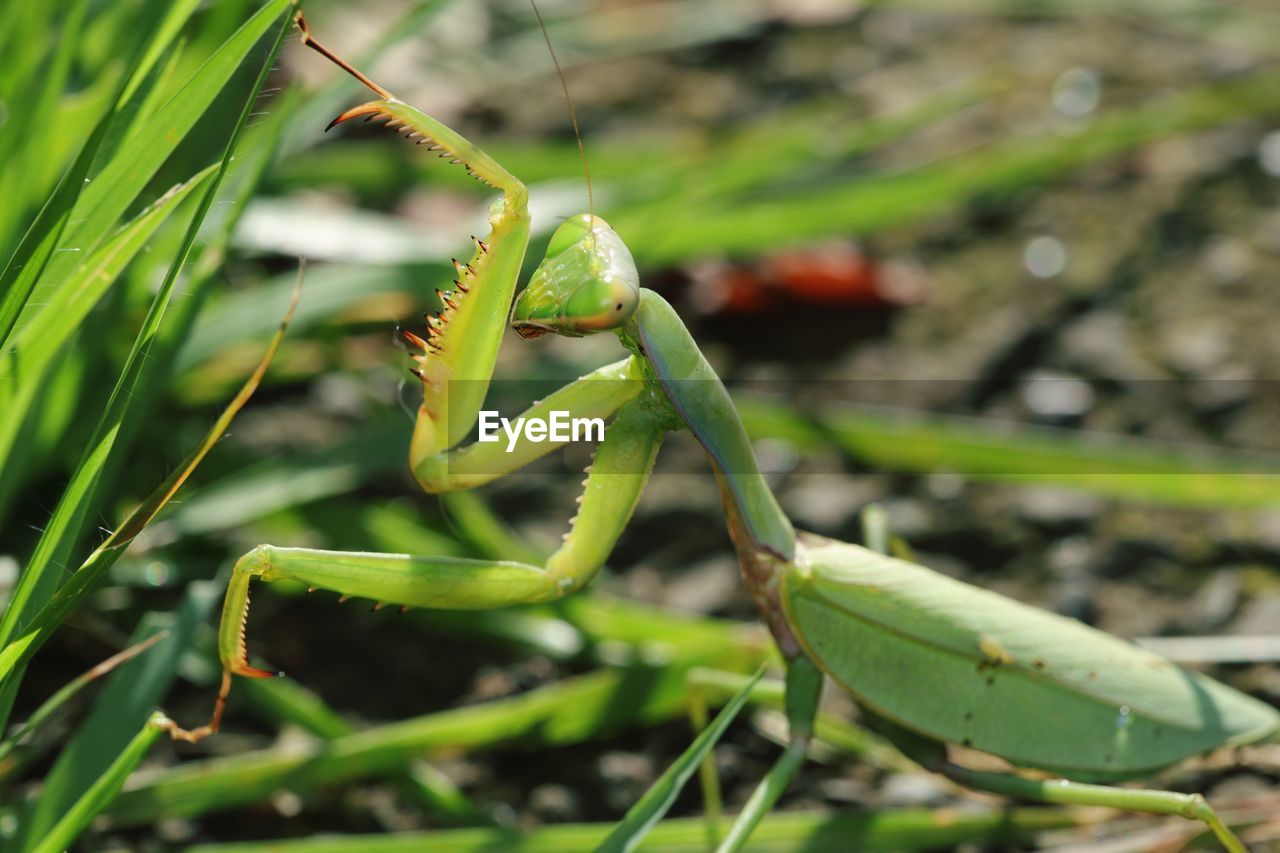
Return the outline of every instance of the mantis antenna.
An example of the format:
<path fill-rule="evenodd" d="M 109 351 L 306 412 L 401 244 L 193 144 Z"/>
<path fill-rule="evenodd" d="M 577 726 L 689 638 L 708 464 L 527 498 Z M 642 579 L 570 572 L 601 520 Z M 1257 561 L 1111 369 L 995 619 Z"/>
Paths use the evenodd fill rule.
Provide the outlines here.
<path fill-rule="evenodd" d="M 535 0 L 530 0 L 530 4 L 545 41 L 554 66 L 559 79 L 577 144 L 584 173 L 588 197 L 588 212 L 591 217 L 590 221 L 594 223 L 594 204 L 592 183 L 582 137 L 574 105 L 569 92 L 565 75 L 560 64 L 539 9 Z"/>

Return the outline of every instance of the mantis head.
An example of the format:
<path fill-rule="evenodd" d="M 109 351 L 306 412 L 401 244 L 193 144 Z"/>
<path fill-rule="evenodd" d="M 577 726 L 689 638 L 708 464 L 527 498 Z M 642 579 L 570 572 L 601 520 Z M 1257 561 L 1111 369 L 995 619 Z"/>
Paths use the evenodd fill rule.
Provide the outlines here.
<path fill-rule="evenodd" d="M 545 257 L 532 276 L 528 285 L 515 301 L 510 318 L 511 325 L 522 337 L 533 338 L 549 332 L 571 337 L 577 337 L 622 326 L 632 315 L 639 301 L 639 277 L 630 252 L 615 231 L 599 217 L 582 213 L 565 221 L 553 234 Z"/>

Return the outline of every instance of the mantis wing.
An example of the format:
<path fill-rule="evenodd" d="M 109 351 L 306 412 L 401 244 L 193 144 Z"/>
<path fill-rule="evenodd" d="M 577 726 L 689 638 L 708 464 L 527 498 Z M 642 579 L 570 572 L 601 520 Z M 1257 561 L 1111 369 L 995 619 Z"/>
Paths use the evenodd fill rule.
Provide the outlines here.
<path fill-rule="evenodd" d="M 784 575 L 782 596 L 789 623 L 807 654 L 861 702 L 888 719 L 934 739 L 959 743 L 1005 758 L 1016 765 L 1052 770 L 1076 779 L 1119 779 L 1146 773 L 1215 747 L 1257 741 L 1280 728 L 1280 715 L 1273 708 L 1209 678 L 1184 671 L 1164 659 L 1087 626 L 857 546 L 807 536 L 800 541 L 794 566 Z"/>

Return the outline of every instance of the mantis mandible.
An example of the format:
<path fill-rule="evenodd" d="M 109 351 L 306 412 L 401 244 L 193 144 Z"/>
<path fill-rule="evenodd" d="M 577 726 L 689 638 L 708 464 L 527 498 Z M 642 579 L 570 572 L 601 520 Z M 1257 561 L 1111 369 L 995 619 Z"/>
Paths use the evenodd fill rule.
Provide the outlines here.
<path fill-rule="evenodd" d="M 550 333 L 574 338 L 612 330 L 628 355 L 565 386 L 525 411 L 525 419 L 544 419 L 554 410 L 609 420 L 564 543 L 542 566 L 500 561 L 259 546 L 236 562 L 226 594 L 218 645 L 224 673 L 212 719 L 203 728 L 171 730 L 175 738 L 196 741 L 218 730 L 232 678 L 275 675 L 248 664 L 244 636 L 251 581 L 286 579 L 339 594 L 416 607 L 476 610 L 550 601 L 583 589 L 600 569 L 633 513 L 666 431 L 688 429 L 705 450 L 718 483 L 743 578 L 785 662 L 789 744 L 737 817 L 721 849 L 738 850 L 804 763 L 824 678 L 848 691 L 879 729 L 914 761 L 970 787 L 1024 799 L 1101 805 L 1199 819 L 1231 850 L 1245 849 L 1201 796 L 1096 784 L 1135 778 L 1220 746 L 1258 741 L 1280 729 L 1280 715 L 1270 706 L 1102 632 L 857 545 L 796 532 L 765 483 L 732 400 L 673 308 L 657 293 L 640 287 L 636 266 L 622 238 L 594 212 L 571 217 L 554 232 L 544 258 L 519 296 L 515 286 L 531 233 L 525 186 L 484 151 L 436 119 L 406 104 L 315 41 L 298 13 L 302 41 L 360 80 L 379 97 L 341 113 L 329 127 L 355 118 L 376 119 L 463 168 L 499 193 L 489 210 L 490 231 L 458 269 L 454 289 L 440 294 L 443 310 L 428 320 L 428 338 L 403 333 L 414 354 L 423 394 L 408 455 L 414 476 L 430 494 L 472 488 L 513 472 L 565 442 L 462 443 L 476 425 L 506 325 L 528 338 Z M 1015 766 L 1060 774 L 1050 782 L 1010 773 L 976 772 L 948 759 L 948 742 L 1002 757 Z"/>

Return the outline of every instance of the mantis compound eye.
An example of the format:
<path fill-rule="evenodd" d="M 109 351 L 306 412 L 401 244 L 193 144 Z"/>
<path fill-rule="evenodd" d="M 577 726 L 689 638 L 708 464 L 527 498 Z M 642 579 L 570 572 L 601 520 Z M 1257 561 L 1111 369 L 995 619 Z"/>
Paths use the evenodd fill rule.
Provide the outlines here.
<path fill-rule="evenodd" d="M 513 306 L 510 323 L 523 337 L 533 337 L 550 332 L 567 336 L 578 336 L 620 327 L 630 319 L 639 301 L 639 278 L 630 252 L 610 226 L 598 217 L 585 214 L 570 218 L 558 228 L 550 241 L 546 256 Z"/>
<path fill-rule="evenodd" d="M 587 281 L 568 299 L 565 308 L 566 319 L 571 320 L 578 331 L 601 331 L 619 327 L 629 319 L 638 301 L 638 290 L 625 281 L 607 278 Z"/>

